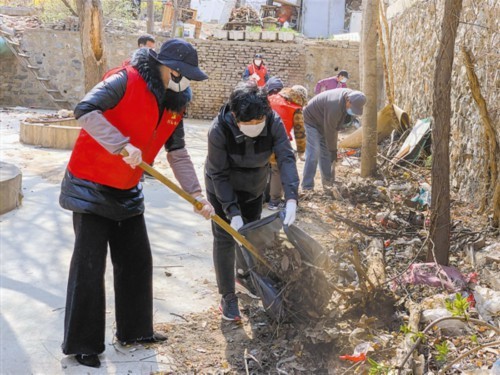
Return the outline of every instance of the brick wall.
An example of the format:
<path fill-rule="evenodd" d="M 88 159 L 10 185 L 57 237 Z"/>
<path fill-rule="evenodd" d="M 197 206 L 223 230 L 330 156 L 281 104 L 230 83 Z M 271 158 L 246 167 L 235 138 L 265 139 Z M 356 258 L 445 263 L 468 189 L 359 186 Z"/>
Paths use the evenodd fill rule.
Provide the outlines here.
<path fill-rule="evenodd" d="M 235 85 L 239 82 L 246 67 L 251 61 L 254 54 L 258 52 L 263 54 L 265 63 L 271 76 L 279 76 L 283 81 L 285 85 L 303 84 L 304 78 L 303 68 L 305 64 L 304 54 L 294 45 L 271 43 L 234 42 L 228 41 L 195 41 L 194 44 L 199 52 L 201 68 L 209 74 L 209 80 L 202 82 L 193 82 L 194 100 L 189 110 L 190 116 L 198 118 L 213 118 L 221 106 L 228 97 Z"/>

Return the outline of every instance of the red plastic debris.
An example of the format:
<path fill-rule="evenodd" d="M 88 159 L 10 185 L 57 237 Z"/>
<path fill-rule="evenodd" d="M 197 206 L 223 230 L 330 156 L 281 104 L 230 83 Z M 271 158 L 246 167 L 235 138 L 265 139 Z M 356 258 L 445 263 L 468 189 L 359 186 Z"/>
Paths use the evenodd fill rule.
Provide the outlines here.
<path fill-rule="evenodd" d="M 470 307 L 473 308 L 475 307 L 476 302 L 473 294 L 471 293 L 470 293 L 467 298 L 467 302 L 468 302 Z"/>
<path fill-rule="evenodd" d="M 365 353 L 361 353 L 357 355 L 343 355 L 338 357 L 343 360 L 347 360 L 353 362 L 361 362 L 366 360 L 366 355 Z"/>

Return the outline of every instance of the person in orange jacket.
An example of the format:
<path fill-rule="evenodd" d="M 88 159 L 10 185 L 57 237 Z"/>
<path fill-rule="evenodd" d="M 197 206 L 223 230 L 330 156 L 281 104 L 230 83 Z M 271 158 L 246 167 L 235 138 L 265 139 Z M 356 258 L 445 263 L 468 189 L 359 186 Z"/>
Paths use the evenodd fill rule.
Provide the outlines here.
<path fill-rule="evenodd" d="M 255 54 L 252 63 L 248 65 L 244 72 L 242 77 L 245 81 L 250 79 L 255 81 L 259 87 L 264 87 L 269 78 L 268 72 L 266 67 L 264 63 L 262 54 Z"/>
<path fill-rule="evenodd" d="M 284 88 L 275 94 L 269 95 L 268 99 L 273 110 L 280 116 L 282 120 L 290 140 L 292 139 L 291 131 L 293 129 L 295 141 L 297 149 L 298 156 L 302 161 L 305 150 L 306 138 L 302 108 L 307 104 L 307 89 L 301 85 L 296 85 L 289 88 Z M 270 186 L 270 199 L 268 205 L 268 209 L 273 210 L 277 210 L 284 207 L 282 200 L 283 191 L 281 181 L 279 169 L 273 153 L 270 160 L 271 167 Z M 268 91 L 273 92 L 272 77 L 270 80 L 271 84 L 268 88 Z"/>

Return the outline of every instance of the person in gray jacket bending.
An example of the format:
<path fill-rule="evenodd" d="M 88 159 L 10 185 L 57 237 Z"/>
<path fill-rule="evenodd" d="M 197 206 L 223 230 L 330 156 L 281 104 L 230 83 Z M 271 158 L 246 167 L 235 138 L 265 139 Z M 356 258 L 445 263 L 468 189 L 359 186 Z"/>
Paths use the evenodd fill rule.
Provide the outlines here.
<path fill-rule="evenodd" d="M 349 89 L 336 89 L 322 92 L 309 101 L 303 112 L 306 134 L 306 141 L 305 162 L 302 183 L 302 190 L 305 192 L 314 190 L 314 179 L 318 163 L 320 168 L 322 182 L 324 190 L 328 190 L 332 185 L 335 180 L 335 167 L 337 155 L 337 150 L 338 130 L 344 123 L 347 116 L 350 115 L 361 116 L 363 111 L 363 107 L 366 102 L 366 97 L 362 92 Z"/>
<path fill-rule="evenodd" d="M 263 196 L 267 183 L 270 155 L 275 153 L 285 194 L 286 210 L 284 225 L 290 225 L 294 222 L 297 204 L 299 180 L 294 154 L 284 126 L 280 118 L 271 109 L 265 88 L 259 88 L 255 82 L 248 81 L 238 84 L 230 96 L 228 103 L 222 107 L 217 118 L 213 121 L 208 134 L 208 155 L 206 160 L 205 175 L 207 198 L 214 208 L 216 213 L 238 230 L 246 223 L 260 219 L 263 201 Z M 219 309 L 224 319 L 234 321 L 241 320 L 235 289 L 235 259 L 238 264 L 238 280 L 240 285 L 252 289 L 242 271 L 245 267 L 238 247 L 235 257 L 235 240 L 214 222 L 212 222 L 212 230 L 214 238 L 213 255 L 218 289 L 222 297 Z"/>

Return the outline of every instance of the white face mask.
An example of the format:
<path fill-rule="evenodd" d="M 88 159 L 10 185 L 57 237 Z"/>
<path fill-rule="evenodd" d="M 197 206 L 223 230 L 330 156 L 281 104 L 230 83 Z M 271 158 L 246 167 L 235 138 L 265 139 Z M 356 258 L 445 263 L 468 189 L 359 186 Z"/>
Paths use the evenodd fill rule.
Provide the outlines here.
<path fill-rule="evenodd" d="M 261 133 L 265 126 L 266 122 L 265 119 L 263 122 L 253 125 L 242 124 L 238 124 L 241 132 L 247 136 L 252 138 L 256 137 Z"/>
<path fill-rule="evenodd" d="M 257 59 L 255 60 L 254 61 L 255 65 L 260 66 L 262 64 L 262 60 L 258 59 Z"/>
<path fill-rule="evenodd" d="M 342 83 L 346 83 L 347 82 L 347 78 L 343 77 L 340 79 L 341 84 Z"/>
<path fill-rule="evenodd" d="M 190 80 L 183 76 L 181 77 L 175 77 L 171 75 L 167 88 L 175 92 L 180 92 L 186 90 L 190 85 Z"/>

